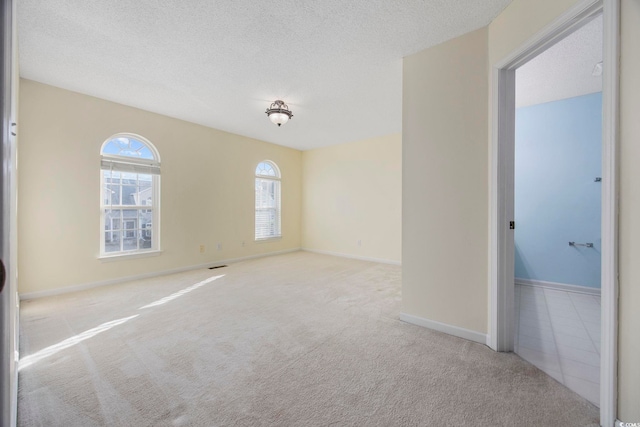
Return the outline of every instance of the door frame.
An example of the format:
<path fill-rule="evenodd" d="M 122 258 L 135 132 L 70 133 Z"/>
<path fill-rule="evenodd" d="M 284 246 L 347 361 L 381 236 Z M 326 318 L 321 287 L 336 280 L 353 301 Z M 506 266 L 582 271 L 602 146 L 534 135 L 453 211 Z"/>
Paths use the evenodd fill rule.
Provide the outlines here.
<path fill-rule="evenodd" d="M 17 153 L 16 127 L 18 78 L 17 70 L 16 0 L 3 0 L 0 4 L 0 54 L 2 58 L 0 72 L 0 161 L 2 168 L 0 175 L 0 244 L 0 253 L 6 269 L 5 286 L 0 295 L 0 350 L 0 413 L 0 425 L 15 426 L 17 421 L 17 391 L 18 327 L 17 258 Z"/>
<path fill-rule="evenodd" d="M 492 90 L 491 99 L 493 115 L 492 122 L 491 155 L 490 252 L 490 319 L 488 343 L 495 351 L 514 351 L 514 232 L 508 226 L 514 218 L 515 82 L 515 71 L 520 66 L 587 23 L 596 16 L 603 14 L 603 77 L 602 192 L 601 317 L 600 418 L 602 427 L 613 427 L 617 416 L 617 331 L 618 323 L 618 151 L 619 117 L 619 86 L 620 0 L 581 0 L 576 4 L 500 61 L 492 65 Z"/>

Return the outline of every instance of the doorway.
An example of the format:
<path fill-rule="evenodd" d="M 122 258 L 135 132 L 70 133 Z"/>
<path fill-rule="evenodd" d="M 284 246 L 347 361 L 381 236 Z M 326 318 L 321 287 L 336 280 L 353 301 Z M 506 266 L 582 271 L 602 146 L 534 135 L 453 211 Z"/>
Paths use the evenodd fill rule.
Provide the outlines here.
<path fill-rule="evenodd" d="M 599 406 L 601 241 L 602 89 L 602 14 L 544 51 L 516 70 L 515 156 L 514 168 L 515 268 L 515 327 L 514 350 L 519 355 L 595 405 Z"/>
<path fill-rule="evenodd" d="M 514 174 L 515 92 L 516 70 L 539 54 L 601 15 L 603 19 L 602 156 L 601 197 L 602 201 L 601 218 L 601 303 L 600 420 L 602 426 L 612 427 L 616 421 L 617 361 L 617 179 L 618 85 L 619 35 L 619 0 L 584 0 L 579 2 L 502 60 L 493 65 L 492 106 L 493 115 L 491 149 L 492 154 L 491 183 L 491 237 L 490 258 L 491 310 L 489 344 L 496 351 L 513 351 L 515 334 L 514 305 L 515 301 L 514 270 L 515 256 L 514 233 Z"/>

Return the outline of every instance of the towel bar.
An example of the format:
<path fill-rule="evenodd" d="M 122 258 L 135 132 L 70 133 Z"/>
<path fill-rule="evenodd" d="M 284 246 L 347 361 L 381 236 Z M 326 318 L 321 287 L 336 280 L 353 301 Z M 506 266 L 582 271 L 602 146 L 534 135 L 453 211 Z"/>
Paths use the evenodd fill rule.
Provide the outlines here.
<path fill-rule="evenodd" d="M 578 243 L 570 241 L 569 244 L 569 246 L 582 246 L 590 248 L 593 248 L 594 246 L 594 244 L 592 243 Z"/>

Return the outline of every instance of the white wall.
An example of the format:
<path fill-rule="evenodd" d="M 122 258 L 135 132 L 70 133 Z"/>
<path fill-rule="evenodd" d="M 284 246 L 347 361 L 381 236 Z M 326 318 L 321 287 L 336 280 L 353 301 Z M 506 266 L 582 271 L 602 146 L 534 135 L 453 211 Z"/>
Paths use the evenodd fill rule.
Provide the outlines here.
<path fill-rule="evenodd" d="M 421 318 L 443 323 L 483 334 L 487 331 L 488 218 L 487 119 L 488 91 L 487 32 L 484 28 L 405 58 L 403 66 L 403 250 L 403 313 Z"/>
<path fill-rule="evenodd" d="M 220 131 L 27 80 L 21 80 L 20 101 L 19 217 L 19 290 L 21 294 L 43 291 L 199 265 L 220 260 L 300 248 L 302 152 L 296 150 Z M 120 132 L 131 132 L 148 138 L 159 151 L 162 159 L 161 198 L 161 231 L 162 255 L 155 257 L 104 262 L 98 259 L 100 231 L 99 225 L 100 153 L 101 144 L 112 135 Z M 254 173 L 257 163 L 265 158 L 276 162 L 282 172 L 282 240 L 254 243 Z M 203 255 L 198 251 L 201 243 L 207 248 Z M 222 251 L 215 250 L 218 242 L 222 244 Z"/>
<path fill-rule="evenodd" d="M 334 253 L 355 257 L 380 260 L 384 262 L 400 263 L 401 257 L 401 199 L 402 147 L 400 134 L 396 134 L 303 152 L 303 215 L 302 242 L 304 249 Z"/>

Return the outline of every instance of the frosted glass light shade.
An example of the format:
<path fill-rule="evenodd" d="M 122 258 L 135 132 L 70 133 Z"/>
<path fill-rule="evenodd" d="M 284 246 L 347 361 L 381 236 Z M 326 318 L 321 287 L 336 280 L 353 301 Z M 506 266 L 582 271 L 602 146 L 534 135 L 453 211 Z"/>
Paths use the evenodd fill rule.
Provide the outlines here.
<path fill-rule="evenodd" d="M 279 126 L 288 122 L 289 118 L 290 117 L 286 114 L 282 113 L 270 113 L 269 118 L 273 123 L 278 125 Z"/>

